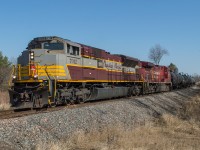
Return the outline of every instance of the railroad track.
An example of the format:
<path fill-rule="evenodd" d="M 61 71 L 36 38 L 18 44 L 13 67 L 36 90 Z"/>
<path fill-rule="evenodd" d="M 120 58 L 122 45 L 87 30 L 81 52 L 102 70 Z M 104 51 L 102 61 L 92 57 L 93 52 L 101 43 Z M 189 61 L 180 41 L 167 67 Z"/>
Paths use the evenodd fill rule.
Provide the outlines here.
<path fill-rule="evenodd" d="M 146 97 L 146 96 L 159 94 L 161 93 L 155 93 L 153 94 L 143 95 L 131 97 L 121 98 L 116 99 L 102 100 L 93 101 L 79 104 L 70 105 L 54 107 L 45 108 L 37 109 L 12 109 L 8 110 L 0 111 L 0 121 L 1 119 L 5 119 L 16 118 L 26 116 L 35 114 L 46 113 L 50 112 L 57 111 L 64 109 L 72 109 L 84 107 L 88 106 L 97 105 L 104 103 L 107 103 L 116 101 L 129 100 L 133 100 L 139 97 Z M 199 92 L 199 90 L 195 91 L 194 95 L 195 94 Z M 174 90 L 177 91 L 179 90 Z"/>
<path fill-rule="evenodd" d="M 40 108 L 34 109 L 29 108 L 23 109 L 12 109 L 0 111 L 0 121 L 1 119 L 5 119 L 16 118 L 26 116 L 35 114 L 46 113 L 50 112 L 57 111 L 64 109 L 72 109 L 84 107 L 89 106 L 96 105 L 100 104 L 105 103 L 116 101 L 118 101 L 124 99 L 124 98 L 118 98 L 120 99 L 115 99 L 94 101 L 78 104 L 62 106 L 52 107 L 46 108 L 42 108 L 38 109 Z M 129 98 L 125 98 L 127 99 L 132 99 L 131 97 L 127 97 Z"/>
<path fill-rule="evenodd" d="M 0 111 L 0 119 L 5 119 L 14 118 L 21 117 L 33 114 L 39 113 L 39 111 L 30 109 L 19 110 L 9 109 L 11 110 Z"/>
<path fill-rule="evenodd" d="M 0 111 L 0 120 L 2 119 L 6 119 L 15 118 L 22 117 L 35 114 L 46 113 L 50 112 L 57 111 L 64 109 L 71 109 L 85 106 L 86 102 L 85 104 L 81 105 L 83 104 L 77 105 L 62 106 L 56 107 L 44 108 L 30 109 L 32 108 L 27 109 L 29 108 L 25 109 L 12 109 L 8 110 Z"/>

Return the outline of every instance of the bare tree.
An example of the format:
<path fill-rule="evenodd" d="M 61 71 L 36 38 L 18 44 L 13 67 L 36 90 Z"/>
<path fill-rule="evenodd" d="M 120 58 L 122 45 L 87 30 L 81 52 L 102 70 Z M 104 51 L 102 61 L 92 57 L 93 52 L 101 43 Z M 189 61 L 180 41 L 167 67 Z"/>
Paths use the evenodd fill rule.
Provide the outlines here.
<path fill-rule="evenodd" d="M 150 49 L 149 55 L 149 59 L 155 63 L 156 65 L 160 65 L 159 64 L 163 56 L 168 54 L 168 50 L 167 50 L 163 48 L 158 44 L 156 45 Z"/>

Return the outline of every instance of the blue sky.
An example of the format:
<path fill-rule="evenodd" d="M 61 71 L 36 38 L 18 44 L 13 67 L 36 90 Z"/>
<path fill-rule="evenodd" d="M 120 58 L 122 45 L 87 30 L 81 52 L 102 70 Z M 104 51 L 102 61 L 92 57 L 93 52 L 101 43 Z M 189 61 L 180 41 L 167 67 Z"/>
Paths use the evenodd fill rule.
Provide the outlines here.
<path fill-rule="evenodd" d="M 113 0 L 16 0 L 7 0 L 5 1 L 1 1 L 0 10 L 0 50 L 9 57 L 17 57 L 26 47 L 29 41 L 35 37 L 42 36 L 49 36 L 54 35 L 69 39 L 73 41 L 82 43 L 107 50 L 112 53 L 119 54 L 123 54 L 135 57 L 141 60 L 148 60 L 148 53 L 150 48 L 156 44 L 160 44 L 164 48 L 168 49 L 169 55 L 162 58 L 161 65 L 169 65 L 171 62 L 177 65 L 180 71 L 192 74 L 196 73 L 200 74 L 200 0 Z"/>

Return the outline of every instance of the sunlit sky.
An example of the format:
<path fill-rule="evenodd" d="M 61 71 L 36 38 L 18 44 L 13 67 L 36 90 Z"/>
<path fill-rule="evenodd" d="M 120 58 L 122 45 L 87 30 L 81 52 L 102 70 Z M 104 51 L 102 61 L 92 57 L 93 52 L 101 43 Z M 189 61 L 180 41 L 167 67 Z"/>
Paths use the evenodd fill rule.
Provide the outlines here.
<path fill-rule="evenodd" d="M 29 41 L 38 36 L 57 36 L 81 43 L 104 49 L 115 54 L 122 54 L 135 57 L 141 60 L 148 61 L 148 57 L 149 49 L 156 44 L 159 44 L 170 52 L 168 56 L 164 56 L 160 64 L 163 65 L 168 65 L 172 62 L 178 66 L 180 72 L 185 72 L 191 74 L 197 73 L 200 74 L 200 0 L 113 0 L 15 0 L 6 0 L 1 2 L 0 7 L 0 49 L 4 54 L 10 58 L 19 56 L 22 51 L 26 48 Z"/>

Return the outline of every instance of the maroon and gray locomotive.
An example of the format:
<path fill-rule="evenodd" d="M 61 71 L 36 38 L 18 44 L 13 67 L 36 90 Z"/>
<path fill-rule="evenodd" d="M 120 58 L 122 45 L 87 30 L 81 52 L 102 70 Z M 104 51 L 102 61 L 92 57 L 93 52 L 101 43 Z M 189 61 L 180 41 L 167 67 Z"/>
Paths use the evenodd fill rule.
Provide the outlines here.
<path fill-rule="evenodd" d="M 178 88 L 180 84 L 188 85 L 193 83 L 178 83 L 176 82 L 178 75 L 170 73 L 168 67 L 155 65 L 149 62 L 141 61 L 138 59 L 120 54 L 115 55 L 101 49 L 74 42 L 55 36 L 51 36 L 47 37 L 42 37 L 34 38 L 28 45 L 27 49 L 22 52 L 21 56 L 18 57 L 17 66 L 14 67 L 12 77 L 12 86 L 9 90 L 10 94 L 10 102 L 14 108 L 23 108 L 32 107 L 30 108 L 44 107 L 61 104 L 70 104 L 96 100 L 107 99 L 128 96 L 150 93 L 165 91 L 170 91 L 173 87 Z"/>

